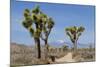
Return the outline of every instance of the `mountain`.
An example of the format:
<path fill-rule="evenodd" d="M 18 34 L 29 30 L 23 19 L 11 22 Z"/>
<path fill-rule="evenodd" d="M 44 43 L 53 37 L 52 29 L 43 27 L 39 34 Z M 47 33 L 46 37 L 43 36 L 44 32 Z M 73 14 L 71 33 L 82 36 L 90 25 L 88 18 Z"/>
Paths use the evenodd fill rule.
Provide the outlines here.
<path fill-rule="evenodd" d="M 58 41 L 50 42 L 49 45 L 56 47 L 63 47 L 61 46 L 66 45 L 70 48 L 74 46 L 73 45 L 71 42 L 67 42 L 63 40 L 56 40 Z M 85 44 L 81 43 L 77 43 L 78 48 L 87 48 L 91 45 L 93 47 L 95 47 L 95 44 L 93 43 L 89 43 Z"/>
<path fill-rule="evenodd" d="M 81 48 L 89 48 L 91 44 L 92 48 L 95 48 L 95 44 L 93 43 L 81 44 L 83 43 L 78 43 L 78 47 Z"/>
<path fill-rule="evenodd" d="M 35 53 L 36 49 L 35 50 L 35 46 L 31 45 L 32 46 L 28 45 L 21 44 L 15 43 L 10 43 L 10 48 L 11 54 L 18 53 Z M 41 51 L 44 51 L 44 47 L 45 46 L 41 45 Z"/>
<path fill-rule="evenodd" d="M 10 43 L 10 47 L 11 53 L 22 53 L 26 52 L 24 53 L 35 52 L 33 50 L 35 49 L 32 47 L 27 46 L 22 44 L 12 43 Z"/>
<path fill-rule="evenodd" d="M 62 47 L 64 45 L 68 46 L 70 48 L 74 47 L 72 46 L 74 45 L 70 42 L 69 42 L 62 40 L 56 40 L 58 41 L 49 42 L 48 44 L 53 47 Z M 16 49 L 20 50 L 20 48 L 27 48 L 28 46 L 29 49 L 33 49 L 34 45 L 27 45 L 14 43 L 11 43 L 11 48 L 17 47 L 13 50 L 18 50 Z M 90 44 L 94 49 L 95 45 L 94 43 L 89 43 L 85 44 L 81 43 L 79 43 L 77 44 L 78 48 L 89 48 Z M 41 47 L 43 48 L 44 45 L 42 43 Z"/>
<path fill-rule="evenodd" d="M 64 40 L 60 40 L 52 42 L 51 42 L 48 44 L 54 47 L 63 47 L 61 46 L 65 45 L 69 47 L 73 46 L 71 44 L 71 43 L 63 41 Z"/>

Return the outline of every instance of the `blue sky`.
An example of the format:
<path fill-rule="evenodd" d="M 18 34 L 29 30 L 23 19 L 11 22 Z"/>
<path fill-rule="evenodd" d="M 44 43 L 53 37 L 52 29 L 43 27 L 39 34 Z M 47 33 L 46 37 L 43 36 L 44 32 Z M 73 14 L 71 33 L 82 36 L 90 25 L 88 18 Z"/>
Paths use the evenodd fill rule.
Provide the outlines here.
<path fill-rule="evenodd" d="M 85 28 L 85 30 L 82 35 L 79 39 L 78 42 L 86 44 L 89 43 L 94 43 L 95 35 L 95 31 L 94 33 L 95 29 L 94 30 L 95 26 L 95 7 L 93 6 L 87 5 L 89 6 L 85 5 L 80 5 L 64 4 L 56 4 L 44 3 L 28 2 L 22 2 L 16 1 L 18 2 L 12 1 L 11 2 L 11 42 L 15 42 L 17 43 L 30 45 L 34 44 L 34 42 L 33 37 L 32 39 L 28 31 L 22 26 L 23 14 L 24 9 L 27 8 L 31 10 L 33 9 L 36 4 L 40 5 L 40 9 L 46 14 L 51 17 L 52 17 L 55 23 L 55 25 L 50 34 L 49 38 L 49 42 L 61 41 L 61 40 L 69 42 L 71 42 L 69 38 L 68 37 L 67 35 L 66 37 L 65 31 L 65 27 L 76 26 L 84 26 Z"/>

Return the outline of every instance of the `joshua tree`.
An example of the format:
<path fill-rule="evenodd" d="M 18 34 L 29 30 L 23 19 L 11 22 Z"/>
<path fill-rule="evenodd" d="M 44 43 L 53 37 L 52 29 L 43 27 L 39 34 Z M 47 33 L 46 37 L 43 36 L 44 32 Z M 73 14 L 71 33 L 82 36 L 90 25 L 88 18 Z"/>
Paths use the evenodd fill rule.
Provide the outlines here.
<path fill-rule="evenodd" d="M 49 48 L 48 42 L 48 38 L 52 29 L 54 25 L 54 20 L 53 22 L 52 18 L 48 17 L 49 16 L 44 15 L 44 21 L 43 28 L 41 36 L 41 39 L 44 41 L 45 45 L 45 60 L 48 56 L 48 46 Z"/>
<path fill-rule="evenodd" d="M 42 30 L 44 27 L 43 26 L 45 19 L 44 17 L 47 15 L 43 14 L 44 13 L 40 10 L 39 6 L 36 6 L 31 12 L 29 9 L 25 9 L 24 14 L 24 19 L 22 23 L 24 27 L 28 30 L 31 35 L 32 38 L 33 36 L 37 50 L 37 58 L 40 59 L 41 57 L 41 50 L 40 41 L 40 37 Z"/>
<path fill-rule="evenodd" d="M 80 27 L 72 26 L 74 27 L 65 28 L 66 33 L 69 37 L 74 46 L 74 55 L 78 54 L 77 53 L 77 42 L 82 33 L 85 29 L 85 28 L 81 26 Z"/>
<path fill-rule="evenodd" d="M 67 51 L 68 50 L 68 46 L 67 45 L 63 45 L 62 47 L 63 51 Z"/>

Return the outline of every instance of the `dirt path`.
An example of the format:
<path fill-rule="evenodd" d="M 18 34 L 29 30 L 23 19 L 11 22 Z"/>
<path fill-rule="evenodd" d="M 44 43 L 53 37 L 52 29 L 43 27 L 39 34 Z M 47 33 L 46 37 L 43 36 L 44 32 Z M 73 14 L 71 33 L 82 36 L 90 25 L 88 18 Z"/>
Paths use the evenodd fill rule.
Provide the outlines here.
<path fill-rule="evenodd" d="M 61 58 L 54 60 L 59 63 L 60 62 L 75 62 L 74 58 L 73 60 L 72 57 L 72 53 L 70 51 L 68 54 Z"/>

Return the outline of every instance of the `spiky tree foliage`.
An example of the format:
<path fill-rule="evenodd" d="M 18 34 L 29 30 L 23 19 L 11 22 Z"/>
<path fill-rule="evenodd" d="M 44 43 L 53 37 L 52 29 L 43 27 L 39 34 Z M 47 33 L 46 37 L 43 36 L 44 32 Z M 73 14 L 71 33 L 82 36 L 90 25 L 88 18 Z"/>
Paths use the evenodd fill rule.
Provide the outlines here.
<path fill-rule="evenodd" d="M 54 25 L 54 21 L 52 20 L 53 19 L 44 14 L 44 19 L 43 17 L 44 22 L 43 20 L 44 24 L 43 22 L 43 28 L 41 36 L 41 39 L 44 41 L 45 45 L 45 58 L 49 57 L 48 56 L 48 46 L 49 48 L 48 42 L 48 38 L 52 29 Z"/>
<path fill-rule="evenodd" d="M 74 46 L 74 54 L 78 53 L 77 52 L 77 42 L 79 38 L 82 34 L 82 33 L 85 29 L 85 28 L 81 26 L 80 27 L 72 26 L 74 27 L 65 28 L 66 34 L 67 35 L 68 35 L 70 39 Z"/>
<path fill-rule="evenodd" d="M 41 58 L 41 52 L 40 41 L 40 37 L 42 30 L 44 27 L 43 26 L 45 25 L 42 25 L 46 22 L 44 22 L 45 20 L 45 16 L 46 16 L 40 9 L 38 5 L 31 11 L 29 9 L 25 9 L 24 14 L 24 22 L 23 20 L 22 24 L 29 32 L 31 36 L 32 38 L 33 36 L 37 49 L 37 58 Z"/>

